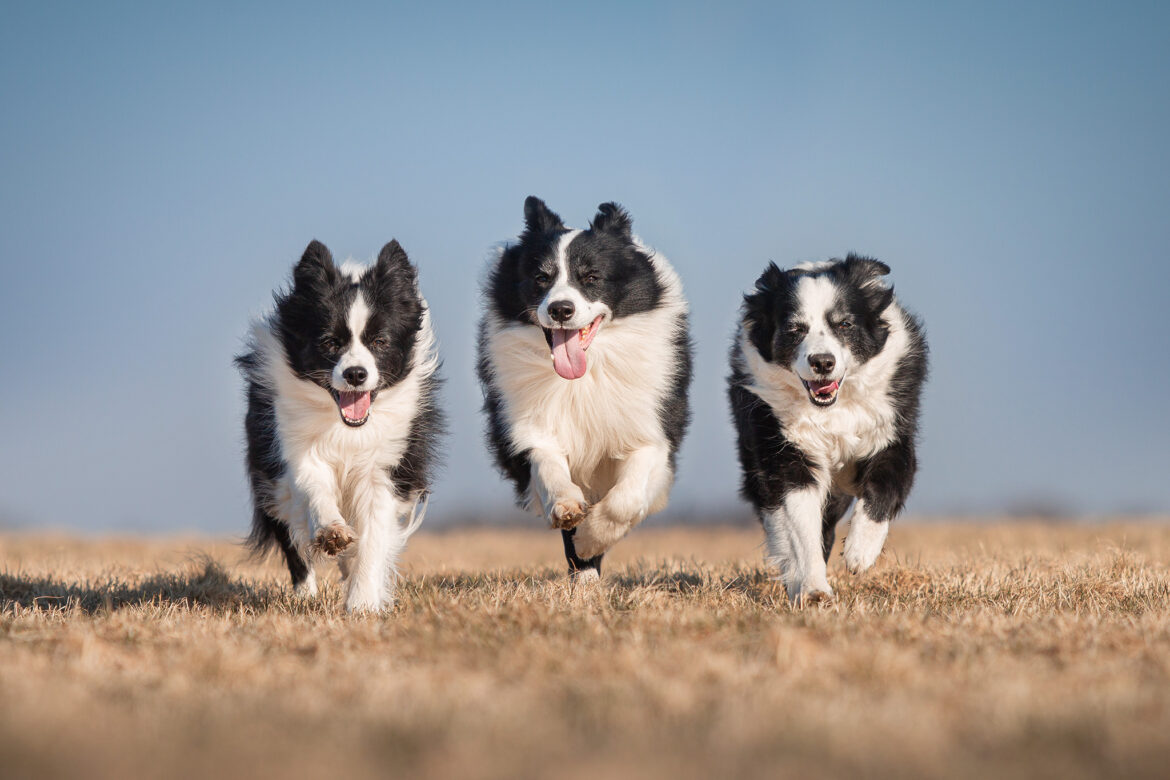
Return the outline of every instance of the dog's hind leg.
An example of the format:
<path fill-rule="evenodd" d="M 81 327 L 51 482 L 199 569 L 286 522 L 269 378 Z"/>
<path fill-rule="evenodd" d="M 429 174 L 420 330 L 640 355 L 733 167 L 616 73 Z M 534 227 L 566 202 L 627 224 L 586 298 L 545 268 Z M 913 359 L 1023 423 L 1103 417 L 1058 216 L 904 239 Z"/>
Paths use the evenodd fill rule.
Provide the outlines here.
<path fill-rule="evenodd" d="M 574 543 L 575 530 L 562 530 L 562 536 L 564 547 L 565 555 L 569 565 L 569 574 L 575 579 L 582 581 L 597 580 L 600 576 L 600 567 L 603 554 L 599 554 L 589 559 L 584 559 L 577 555 Z"/>
<path fill-rule="evenodd" d="M 315 596 L 317 592 L 317 586 L 315 574 L 310 564 L 297 548 L 292 539 L 288 527 L 285 523 L 273 519 L 273 534 L 285 558 L 296 594 L 302 596 Z"/>

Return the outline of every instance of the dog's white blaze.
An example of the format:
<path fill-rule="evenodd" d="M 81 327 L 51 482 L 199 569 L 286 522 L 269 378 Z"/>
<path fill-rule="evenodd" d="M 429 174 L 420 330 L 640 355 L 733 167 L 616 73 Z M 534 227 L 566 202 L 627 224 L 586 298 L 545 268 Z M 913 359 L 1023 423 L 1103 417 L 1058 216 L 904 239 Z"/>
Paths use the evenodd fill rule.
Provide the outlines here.
<path fill-rule="evenodd" d="M 679 279 L 667 261 L 638 244 L 651 258 L 663 294 L 658 307 L 653 310 L 611 320 L 599 331 L 589 350 L 589 371 L 584 377 L 567 383 L 550 369 L 547 343 L 538 327 L 500 320 L 489 312 L 484 321 L 489 368 L 502 401 L 502 414 L 517 453 L 529 451 L 533 474 L 528 508 L 546 516 L 555 500 L 583 498 L 595 507 L 578 529 L 577 553 L 586 558 L 605 550 L 642 518 L 665 507 L 673 475 L 669 465 L 669 444 L 658 415 L 659 404 L 669 393 L 678 369 L 675 351 L 678 321 L 688 312 Z"/>
<path fill-rule="evenodd" d="M 808 326 L 809 330 L 796 353 L 791 369 L 805 380 L 820 379 L 840 380 L 847 372 L 849 353 L 834 333 L 827 316 L 834 306 L 836 299 L 836 288 L 826 277 L 802 277 L 798 284 L 796 294 L 800 307 L 798 319 Z M 835 360 L 835 368 L 827 376 L 814 373 L 808 359 L 810 355 L 832 354 Z"/>
<path fill-rule="evenodd" d="M 250 376 L 273 397 L 281 459 L 289 466 L 283 476 L 270 487 L 270 514 L 287 524 L 294 543 L 306 560 L 311 560 L 310 544 L 317 531 L 333 523 L 348 521 L 360 535 L 354 551 L 347 551 L 346 605 L 351 611 L 378 609 L 392 604 L 396 561 L 413 527 L 403 527 L 400 521 L 410 516 L 420 497 L 415 494 L 403 502 L 395 497 L 386 472 L 400 462 L 406 451 L 411 424 L 419 409 L 423 383 L 437 370 L 439 360 L 428 307 L 423 300 L 424 311 L 409 372 L 402 381 L 381 391 L 373 402 L 368 422 L 355 429 L 341 423 L 335 402 L 325 389 L 293 373 L 270 319 L 260 320 L 252 329 L 259 364 Z"/>
<path fill-rule="evenodd" d="M 832 595 L 832 590 L 827 581 L 827 572 L 822 550 L 822 515 L 826 494 L 825 489 L 817 484 L 787 493 L 781 506 L 763 515 L 769 561 L 779 568 L 789 600 L 794 603 L 818 593 Z"/>
<path fill-rule="evenodd" d="M 880 555 L 887 537 L 890 523 L 877 521 L 870 518 L 863 499 L 858 501 L 854 509 L 848 534 L 844 546 L 844 558 L 848 569 L 854 573 L 860 573 L 871 567 Z"/>
<path fill-rule="evenodd" d="M 376 360 L 371 352 L 361 340 L 361 336 L 369 320 L 371 312 L 360 288 L 347 314 L 347 326 L 351 335 L 351 341 L 333 368 L 331 379 L 334 389 L 341 391 L 355 390 L 360 391 L 371 390 L 376 388 L 380 379 Z M 367 380 L 360 385 L 354 386 L 345 381 L 344 372 L 351 367 L 361 367 L 367 370 Z"/>
<path fill-rule="evenodd" d="M 580 290 L 572 285 L 569 268 L 568 251 L 569 244 L 584 231 L 578 230 L 570 230 L 561 236 L 556 249 L 557 272 L 553 284 L 537 309 L 537 317 L 542 327 L 549 328 L 581 329 L 586 328 L 599 316 L 608 315 L 610 311 L 609 307 L 600 301 L 589 301 Z M 574 307 L 574 314 L 566 323 L 553 320 L 548 311 L 548 307 L 553 301 L 570 301 Z"/>

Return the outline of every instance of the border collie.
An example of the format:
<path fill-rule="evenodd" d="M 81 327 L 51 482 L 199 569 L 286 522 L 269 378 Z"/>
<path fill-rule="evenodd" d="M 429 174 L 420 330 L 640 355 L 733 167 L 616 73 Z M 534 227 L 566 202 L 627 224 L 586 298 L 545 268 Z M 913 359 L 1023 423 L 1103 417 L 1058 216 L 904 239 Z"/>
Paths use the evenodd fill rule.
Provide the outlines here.
<path fill-rule="evenodd" d="M 338 268 L 325 245 L 313 240 L 294 269 L 292 290 L 275 295 L 275 311 L 254 324 L 247 352 L 235 359 L 247 381 L 247 462 L 254 507 L 250 545 L 261 554 L 277 546 L 285 557 L 297 593 L 314 596 L 317 589 L 312 563 L 315 553 L 337 557 L 345 583 L 345 606 L 348 611 L 375 611 L 393 605 L 397 559 L 410 535 L 421 522 L 442 419 L 436 405 L 438 357 L 427 305 L 418 290 L 415 270 L 397 241 L 388 242 L 370 268 L 345 263 Z"/>
<path fill-rule="evenodd" d="M 630 215 L 615 203 L 602 204 L 587 230 L 570 229 L 538 198 L 528 197 L 524 203 L 525 229 L 516 243 L 502 247 L 484 285 L 486 311 L 479 332 L 478 373 L 484 391 L 489 443 L 502 474 L 514 483 L 519 504 L 546 518 L 552 528 L 561 530 L 570 573 L 576 578 L 596 579 L 603 554 L 645 516 L 665 508 L 674 475 L 676 453 L 689 421 L 688 392 L 692 370 L 687 306 L 678 276 L 665 258 L 646 247 L 633 235 Z"/>
<path fill-rule="evenodd" d="M 881 278 L 891 271 L 883 262 L 850 254 L 846 259 L 799 266 L 784 272 L 771 263 L 744 300 L 741 320 L 731 352 L 729 400 L 738 437 L 743 496 L 754 505 L 765 530 L 769 559 L 779 567 L 789 599 L 794 603 L 832 597 L 825 570 L 839 520 L 857 498 L 844 548 L 846 567 L 855 574 L 870 568 L 880 554 L 892 519 L 900 512 L 911 488 L 916 469 L 915 445 L 921 389 L 927 373 L 927 348 L 920 320 L 902 309 Z"/>

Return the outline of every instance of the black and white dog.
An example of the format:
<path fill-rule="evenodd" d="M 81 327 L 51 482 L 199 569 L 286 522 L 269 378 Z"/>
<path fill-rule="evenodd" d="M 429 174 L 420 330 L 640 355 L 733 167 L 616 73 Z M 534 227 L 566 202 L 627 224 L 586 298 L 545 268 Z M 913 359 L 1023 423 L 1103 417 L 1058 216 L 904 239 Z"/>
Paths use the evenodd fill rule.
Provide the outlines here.
<path fill-rule="evenodd" d="M 519 503 L 546 518 L 552 527 L 561 530 L 571 574 L 591 579 L 599 575 L 602 555 L 644 517 L 665 507 L 674 476 L 675 456 L 690 418 L 687 394 L 691 378 L 691 348 L 687 306 L 679 279 L 667 260 L 642 244 L 633 234 L 630 215 L 615 203 L 602 204 L 587 230 L 570 229 L 536 197 L 528 197 L 524 205 L 526 227 L 517 242 L 502 249 L 485 282 L 485 313 L 479 333 L 478 373 L 484 391 L 489 441 L 501 472 L 514 483 Z"/>
<path fill-rule="evenodd" d="M 247 462 L 254 504 L 250 544 L 260 553 L 276 546 L 283 552 L 296 590 L 308 596 L 317 593 L 312 554 L 337 555 L 345 581 L 345 606 L 348 611 L 375 611 L 393 605 L 397 558 L 420 521 L 443 419 L 436 406 L 438 357 L 427 304 L 418 291 L 416 272 L 396 240 L 384 246 L 374 266 L 336 265 L 325 246 L 313 240 L 294 270 L 292 290 L 275 294 L 275 311 L 254 324 L 247 352 L 236 359 L 247 381 Z"/>
<path fill-rule="evenodd" d="M 883 548 L 890 520 L 901 511 L 916 472 L 915 451 L 921 389 L 927 373 L 927 350 L 921 322 L 901 308 L 881 278 L 891 270 L 883 262 L 850 254 L 845 260 L 803 265 L 784 272 L 771 263 L 746 298 L 731 355 L 729 396 L 743 474 L 742 493 L 755 507 L 765 530 L 769 557 L 779 567 L 790 601 L 817 601 L 833 595 L 825 574 L 837 522 L 857 498 L 843 553 L 848 569 L 856 574 L 871 567 Z"/>

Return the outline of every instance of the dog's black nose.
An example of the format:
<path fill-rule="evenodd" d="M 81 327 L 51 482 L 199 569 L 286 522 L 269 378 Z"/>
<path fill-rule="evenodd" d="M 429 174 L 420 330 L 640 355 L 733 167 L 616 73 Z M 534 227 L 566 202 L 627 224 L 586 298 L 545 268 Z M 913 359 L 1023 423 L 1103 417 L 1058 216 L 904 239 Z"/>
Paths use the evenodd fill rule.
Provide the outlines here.
<path fill-rule="evenodd" d="M 353 366 L 343 371 L 343 378 L 352 386 L 359 386 L 366 381 L 368 374 L 367 370 L 359 366 Z"/>
<path fill-rule="evenodd" d="M 557 322 L 564 322 L 570 319 L 575 313 L 575 306 L 571 301 L 567 300 L 551 301 L 548 306 L 548 312 L 550 317 Z"/>
<path fill-rule="evenodd" d="M 808 356 L 808 361 L 814 372 L 822 374 L 828 374 L 835 368 L 835 359 L 833 355 L 829 353 L 819 353 Z"/>

